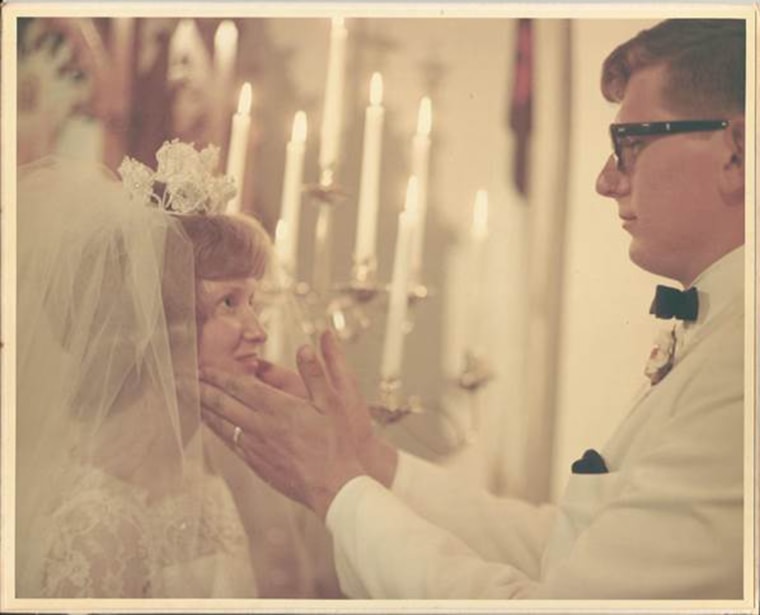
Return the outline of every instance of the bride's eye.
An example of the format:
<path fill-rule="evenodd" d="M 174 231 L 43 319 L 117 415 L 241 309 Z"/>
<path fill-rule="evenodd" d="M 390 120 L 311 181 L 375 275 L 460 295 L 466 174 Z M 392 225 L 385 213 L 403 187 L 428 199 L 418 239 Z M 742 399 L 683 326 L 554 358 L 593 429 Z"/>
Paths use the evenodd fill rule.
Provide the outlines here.
<path fill-rule="evenodd" d="M 226 295 L 222 300 L 223 305 L 228 308 L 233 308 L 235 305 L 235 301 L 233 296 L 231 295 Z"/>

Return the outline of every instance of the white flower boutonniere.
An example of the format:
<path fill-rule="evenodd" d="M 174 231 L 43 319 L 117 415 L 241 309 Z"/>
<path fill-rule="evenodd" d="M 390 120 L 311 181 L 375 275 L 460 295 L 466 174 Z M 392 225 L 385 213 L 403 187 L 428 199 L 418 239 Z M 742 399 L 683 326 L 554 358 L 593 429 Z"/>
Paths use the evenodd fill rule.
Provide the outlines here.
<path fill-rule="evenodd" d="M 644 372 L 646 376 L 650 379 L 652 386 L 661 381 L 669 372 L 673 367 L 676 344 L 675 328 L 672 329 L 660 331 L 655 340 L 655 344 L 650 353 Z"/>

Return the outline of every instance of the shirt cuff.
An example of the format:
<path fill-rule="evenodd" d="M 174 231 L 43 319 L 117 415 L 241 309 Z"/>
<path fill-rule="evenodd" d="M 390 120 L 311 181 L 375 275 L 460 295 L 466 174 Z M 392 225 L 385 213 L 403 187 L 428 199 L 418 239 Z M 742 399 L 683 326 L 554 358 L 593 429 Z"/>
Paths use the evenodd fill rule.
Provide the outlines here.
<path fill-rule="evenodd" d="M 344 484 L 333 499 L 328 508 L 325 519 L 325 523 L 328 529 L 334 534 L 336 529 L 343 525 L 341 520 L 349 516 L 351 516 L 363 494 L 379 485 L 378 483 L 368 476 L 364 475 L 360 475 L 352 478 Z"/>

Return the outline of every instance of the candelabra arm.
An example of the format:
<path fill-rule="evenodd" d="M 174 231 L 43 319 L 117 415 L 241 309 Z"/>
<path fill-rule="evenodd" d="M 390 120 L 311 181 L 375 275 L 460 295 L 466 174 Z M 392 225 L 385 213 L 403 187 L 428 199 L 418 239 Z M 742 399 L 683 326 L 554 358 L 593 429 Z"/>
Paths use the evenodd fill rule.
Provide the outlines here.
<path fill-rule="evenodd" d="M 464 365 L 462 370 L 457 379 L 457 384 L 463 389 L 469 392 L 475 392 L 484 386 L 493 379 L 494 373 L 488 361 L 482 356 L 468 349 L 465 354 Z"/>
<path fill-rule="evenodd" d="M 418 414 L 423 412 L 424 408 L 419 398 L 414 395 L 402 400 L 401 393 L 401 383 L 399 379 L 384 379 L 380 384 L 379 390 L 380 398 L 378 402 L 369 405 L 370 414 L 374 420 L 380 424 L 385 425 L 395 423 L 407 416 L 411 414 Z"/>

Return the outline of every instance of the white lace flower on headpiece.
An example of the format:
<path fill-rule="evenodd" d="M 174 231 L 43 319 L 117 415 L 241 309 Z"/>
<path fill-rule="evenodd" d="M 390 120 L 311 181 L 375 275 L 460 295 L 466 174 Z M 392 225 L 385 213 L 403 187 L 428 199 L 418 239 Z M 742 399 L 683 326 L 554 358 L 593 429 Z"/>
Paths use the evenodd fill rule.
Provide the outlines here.
<path fill-rule="evenodd" d="M 156 172 L 133 158 L 125 157 L 118 169 L 125 189 L 131 200 L 144 204 L 149 204 L 173 213 L 185 214 L 194 213 L 221 213 L 226 203 L 235 196 L 236 190 L 233 179 L 229 176 L 215 175 L 219 159 L 219 148 L 211 145 L 198 152 L 192 144 L 183 143 L 176 139 L 162 145 L 156 154 L 158 164 Z"/>

